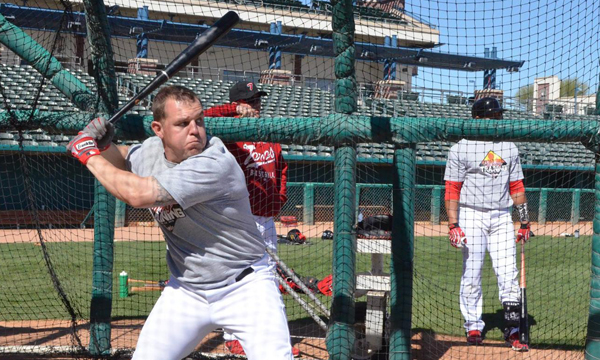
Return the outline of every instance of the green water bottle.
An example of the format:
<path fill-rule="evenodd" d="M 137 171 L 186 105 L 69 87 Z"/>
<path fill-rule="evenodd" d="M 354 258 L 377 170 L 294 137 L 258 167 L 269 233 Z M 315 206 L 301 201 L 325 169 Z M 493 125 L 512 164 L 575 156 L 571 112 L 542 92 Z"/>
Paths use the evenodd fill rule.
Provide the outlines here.
<path fill-rule="evenodd" d="M 124 298 L 128 297 L 128 273 L 124 271 L 122 271 L 119 276 L 119 292 L 120 298 Z"/>

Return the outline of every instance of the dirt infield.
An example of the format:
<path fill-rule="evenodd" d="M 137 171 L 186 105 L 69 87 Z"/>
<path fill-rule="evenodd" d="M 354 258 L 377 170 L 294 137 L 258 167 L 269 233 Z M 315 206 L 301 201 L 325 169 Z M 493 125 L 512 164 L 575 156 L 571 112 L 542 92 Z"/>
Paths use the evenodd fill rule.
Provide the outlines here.
<path fill-rule="evenodd" d="M 152 223 L 137 223 L 138 226 L 121 227 L 115 229 L 115 241 L 163 241 L 163 236 L 159 228 Z M 562 234 L 573 234 L 575 230 L 579 230 L 580 235 L 593 235 L 593 222 L 584 222 L 574 225 L 569 222 L 549 222 L 543 225 L 532 223 L 532 230 L 537 235 L 558 237 Z M 93 241 L 94 229 L 44 229 L 39 231 L 45 242 L 66 242 Z M 292 229 L 298 229 L 308 237 L 320 237 L 324 230 L 334 230 L 333 223 L 329 222 L 318 222 L 313 225 L 306 225 L 302 223 L 292 226 L 285 226 L 280 223 L 276 223 L 277 233 L 284 236 Z M 0 243 L 38 243 L 40 238 L 36 229 L 21 229 L 19 230 L 0 230 Z M 426 236 L 447 236 L 447 224 L 433 225 L 428 222 L 416 222 L 414 228 L 415 237 Z"/>
<path fill-rule="evenodd" d="M 542 359 L 552 360 L 556 359 L 575 360 L 584 359 L 583 351 L 569 351 L 553 349 L 538 349 L 534 344 L 528 353 L 518 353 L 513 351 L 502 342 L 486 340 L 483 346 L 466 346 L 464 338 L 459 338 L 422 332 L 412 335 L 412 359 L 417 360 L 432 360 L 473 359 L 478 360 L 491 359 L 498 360 L 529 359 L 533 360 Z M 0 323 L 0 348 L 6 346 L 31 346 L 35 345 L 54 346 L 76 345 L 71 336 L 71 325 L 68 321 L 48 320 L 31 322 L 24 321 Z M 134 347 L 143 324 L 143 320 L 121 320 L 111 322 L 111 346 L 116 349 L 130 349 Z M 300 349 L 302 359 L 329 359 L 324 338 L 302 338 L 292 337 L 292 343 Z M 204 339 L 195 350 L 203 354 L 228 354 L 221 333 L 215 332 Z M 82 323 L 77 326 L 77 333 L 83 345 L 87 346 L 89 339 L 89 323 Z M 0 354 L 0 359 L 14 358 L 7 355 Z M 33 354 L 29 354 L 27 358 L 35 358 Z M 125 356 L 120 359 L 129 359 Z"/>

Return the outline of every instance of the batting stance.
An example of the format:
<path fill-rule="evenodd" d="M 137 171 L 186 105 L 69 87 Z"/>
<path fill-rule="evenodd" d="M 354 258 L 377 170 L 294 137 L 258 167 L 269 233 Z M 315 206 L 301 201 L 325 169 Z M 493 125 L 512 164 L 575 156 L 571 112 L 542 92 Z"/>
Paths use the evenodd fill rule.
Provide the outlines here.
<path fill-rule="evenodd" d="M 93 121 L 69 143 L 68 150 L 87 167 L 109 192 L 134 207 L 150 208 L 164 235 L 168 246 L 167 261 L 171 274 L 169 281 L 146 321 L 140 334 L 133 360 L 178 360 L 188 355 L 209 332 L 220 327 L 235 334 L 243 346 L 249 359 L 292 359 L 286 315 L 281 295 L 269 266 L 264 243 L 252 217 L 244 173 L 219 138 L 206 136 L 203 109 L 198 97 L 190 90 L 179 86 L 169 86 L 161 89 L 154 99 L 152 108 L 154 119 L 151 125 L 156 136 L 128 149 L 111 145 L 112 126 L 101 118 Z"/>
<path fill-rule="evenodd" d="M 500 300 L 503 304 L 505 324 L 504 335 L 506 341 L 517 351 L 527 351 L 529 347 L 519 342 L 520 292 L 516 262 L 516 248 L 510 208 L 513 204 L 519 213 L 521 225 L 516 238 L 516 242 L 529 240 L 530 226 L 522 170 L 517 147 L 511 142 L 474 141 L 463 139 L 453 146 L 448 155 L 444 178 L 446 182 L 445 203 L 449 221 L 449 238 L 452 246 L 462 248 L 463 260 L 463 270 L 460 289 L 460 308 L 465 320 L 464 326 L 467 332 L 467 344 L 472 345 L 482 345 L 482 331 L 485 325 L 482 319 L 482 300 L 481 277 L 486 250 L 489 252 L 498 283 Z M 477 100 L 472 107 L 472 118 L 502 119 L 503 110 L 496 99 L 487 97 Z"/>

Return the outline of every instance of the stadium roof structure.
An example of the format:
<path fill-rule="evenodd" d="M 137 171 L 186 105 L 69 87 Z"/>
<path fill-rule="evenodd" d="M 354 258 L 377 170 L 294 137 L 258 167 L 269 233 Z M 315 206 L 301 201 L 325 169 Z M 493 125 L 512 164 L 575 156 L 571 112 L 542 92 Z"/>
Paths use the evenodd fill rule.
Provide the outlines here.
<path fill-rule="evenodd" d="M 355 42 L 356 60 L 382 62 L 389 60 L 408 65 L 466 71 L 481 71 L 491 69 L 505 69 L 509 71 L 518 71 L 525 62 L 451 54 L 415 48 L 394 47 L 362 42 Z M 324 57 L 335 57 L 332 39 L 301 35 L 283 34 L 274 34 L 261 31 L 234 29 L 217 42 L 216 46 L 232 47 L 251 50 L 265 50 L 271 47 L 278 46 L 282 52 L 302 55 Z M 174 22 L 163 20 L 145 20 L 128 17 L 108 15 L 112 36 L 118 37 L 131 38 L 142 32 L 146 33 L 150 40 L 183 43 L 189 43 L 210 26 Z M 10 4 L 0 4 L 0 13 L 16 26 L 26 29 L 57 31 L 63 17 L 67 15 L 66 28 L 61 31 L 86 36 L 85 14 L 80 12 L 66 13 L 60 10 L 18 6 Z"/>

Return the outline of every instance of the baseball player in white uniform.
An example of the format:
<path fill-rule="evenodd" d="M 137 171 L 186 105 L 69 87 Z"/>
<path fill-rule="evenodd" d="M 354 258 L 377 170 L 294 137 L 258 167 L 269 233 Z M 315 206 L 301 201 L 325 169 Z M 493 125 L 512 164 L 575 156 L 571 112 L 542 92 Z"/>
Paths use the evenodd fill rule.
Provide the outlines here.
<path fill-rule="evenodd" d="M 449 220 L 449 237 L 451 245 L 462 249 L 463 259 L 463 270 L 460 289 L 460 308 L 465 320 L 464 326 L 467 333 L 467 344 L 472 345 L 482 345 L 482 331 L 485 325 L 482 319 L 482 299 L 481 276 L 486 250 L 489 252 L 498 283 L 500 300 L 503 305 L 505 322 L 504 337 L 515 351 L 527 351 L 529 347 L 519 342 L 520 292 L 516 262 L 516 250 L 514 230 L 511 214 L 511 205 L 518 209 L 521 225 L 516 238 L 516 242 L 529 240 L 530 226 L 522 170 L 517 147 L 511 142 L 476 141 L 463 139 L 452 147 L 448 154 L 444 180 L 446 181 L 445 204 Z M 481 98 L 474 103 L 472 111 L 473 118 L 502 119 L 502 110 L 499 103 L 495 98 Z"/>
<path fill-rule="evenodd" d="M 162 88 L 153 101 L 154 120 L 151 125 L 156 136 L 128 149 L 111 145 L 112 125 L 101 118 L 93 120 L 68 146 L 68 150 L 87 167 L 110 193 L 132 206 L 150 208 L 164 235 L 168 246 L 167 261 L 171 274 L 169 281 L 146 321 L 138 341 L 133 360 L 179 360 L 191 353 L 202 339 L 213 330 L 221 328 L 236 334 L 245 349 L 248 359 L 260 360 L 267 359 L 292 359 L 290 338 L 283 302 L 273 274 L 270 270 L 264 242 L 256 226 L 251 210 L 244 175 L 236 161 L 219 138 L 206 136 L 202 104 L 192 91 L 180 86 L 169 86 Z"/>

